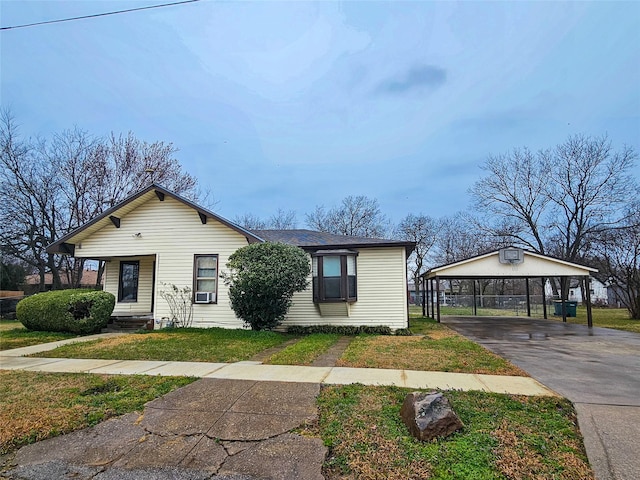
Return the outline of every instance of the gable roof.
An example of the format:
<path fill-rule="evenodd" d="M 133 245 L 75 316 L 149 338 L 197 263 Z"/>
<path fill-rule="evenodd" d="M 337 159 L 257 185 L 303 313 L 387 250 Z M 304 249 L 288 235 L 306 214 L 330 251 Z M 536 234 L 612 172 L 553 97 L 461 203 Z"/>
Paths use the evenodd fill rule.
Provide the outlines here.
<path fill-rule="evenodd" d="M 589 276 L 591 272 L 597 272 L 597 269 L 540 254 L 520 248 L 524 254 L 524 261 L 519 264 L 509 264 L 501 263 L 499 259 L 500 249 L 466 259 L 430 269 L 421 276 L 428 278 L 501 278 L 510 277 L 514 278 L 533 277 L 584 276 Z"/>
<path fill-rule="evenodd" d="M 392 247 L 390 246 L 405 247 L 407 255 L 415 248 L 415 243 L 406 241 L 338 235 L 328 233 L 302 229 L 290 230 L 260 230 L 250 231 L 216 214 L 157 184 L 153 184 L 133 194 L 93 219 L 67 234 L 45 248 L 47 252 L 74 255 L 75 251 L 75 245 L 107 225 L 119 223 L 119 219 L 155 197 L 161 201 L 168 196 L 195 210 L 200 216 L 202 222 L 206 223 L 206 218 L 211 218 L 225 225 L 246 237 L 248 242 L 252 243 L 268 241 L 277 242 L 298 246 L 304 249 L 312 249 L 320 247 L 333 248 Z"/>
<path fill-rule="evenodd" d="M 272 242 L 278 242 L 298 246 L 304 249 L 312 249 L 320 247 L 325 248 L 355 248 L 378 247 L 405 247 L 408 255 L 414 249 L 415 243 L 407 241 L 341 235 L 305 229 L 293 229 L 289 230 L 255 230 L 254 233 L 265 240 Z"/>
<path fill-rule="evenodd" d="M 251 232 L 218 215 L 159 185 L 152 184 L 145 188 L 131 195 L 103 213 L 69 233 L 47 247 L 46 252 L 51 253 L 74 254 L 75 245 L 97 231 L 110 224 L 115 223 L 122 217 L 153 198 L 161 200 L 168 196 L 197 211 L 204 224 L 207 218 L 211 218 L 225 225 L 246 237 L 249 243 L 262 242 L 263 240 Z"/>

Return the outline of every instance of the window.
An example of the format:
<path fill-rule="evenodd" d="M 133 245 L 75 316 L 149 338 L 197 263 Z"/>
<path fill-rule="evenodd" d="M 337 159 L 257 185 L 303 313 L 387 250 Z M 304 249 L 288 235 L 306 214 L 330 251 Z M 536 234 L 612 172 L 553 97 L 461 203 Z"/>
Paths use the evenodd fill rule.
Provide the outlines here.
<path fill-rule="evenodd" d="M 137 302 L 139 273 L 139 261 L 121 261 L 120 263 L 118 297 L 118 302 Z"/>
<path fill-rule="evenodd" d="M 313 278 L 313 290 L 314 302 L 339 302 L 343 301 L 353 302 L 357 300 L 356 257 L 358 253 L 346 250 L 341 251 L 321 251 L 317 252 L 312 255 Z"/>
<path fill-rule="evenodd" d="M 216 303 L 217 297 L 218 255 L 195 255 L 194 262 L 194 303 Z"/>

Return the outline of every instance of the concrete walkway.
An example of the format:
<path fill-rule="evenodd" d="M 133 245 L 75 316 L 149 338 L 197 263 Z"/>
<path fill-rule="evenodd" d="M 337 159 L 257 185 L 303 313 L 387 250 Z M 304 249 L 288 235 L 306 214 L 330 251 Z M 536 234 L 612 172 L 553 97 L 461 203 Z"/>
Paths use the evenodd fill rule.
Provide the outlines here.
<path fill-rule="evenodd" d="M 550 320 L 515 317 L 443 317 L 443 323 L 515 364 L 574 403 L 587 454 L 598 480 L 640 480 L 640 456 L 637 449 L 640 444 L 640 334 L 624 331 L 573 324 Z"/>
<path fill-rule="evenodd" d="M 322 467 L 327 451 L 321 439 L 289 433 L 294 429 L 308 422 L 317 421 L 318 414 L 315 400 L 320 390 L 319 384 L 303 383 L 259 382 L 241 380 L 201 379 L 146 404 L 143 413 L 134 412 L 105 421 L 93 427 L 38 442 L 19 449 L 8 462 L 9 468 L 0 474 L 0 478 L 12 480 L 41 480 L 60 479 L 93 480 L 323 480 Z"/>
<path fill-rule="evenodd" d="M 0 369 L 48 372 L 88 373 L 134 375 L 191 376 L 191 377 L 261 381 L 314 383 L 321 384 L 345 384 L 360 383 L 366 385 L 389 385 L 419 389 L 458 390 L 475 390 L 489 392 L 535 396 L 553 396 L 557 394 L 532 378 L 526 377 L 457 373 L 386 369 L 273 365 L 264 365 L 257 361 L 248 361 L 232 363 L 224 363 L 116 360 L 49 358 L 24 357 L 56 348 L 61 345 L 123 334 L 111 333 L 83 337 L 4 351 L 0 351 Z"/>

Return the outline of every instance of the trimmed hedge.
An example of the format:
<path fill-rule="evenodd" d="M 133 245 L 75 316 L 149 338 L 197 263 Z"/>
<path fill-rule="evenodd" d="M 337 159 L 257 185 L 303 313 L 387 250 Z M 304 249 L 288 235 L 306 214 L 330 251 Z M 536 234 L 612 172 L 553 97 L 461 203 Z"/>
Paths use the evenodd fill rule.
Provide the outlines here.
<path fill-rule="evenodd" d="M 18 303 L 16 310 L 17 318 L 27 329 L 39 331 L 66 332 L 84 334 L 99 332 L 108 322 L 115 305 L 115 298 L 113 294 L 103 291 L 79 289 L 68 289 L 41 293 L 25 298 Z"/>
<path fill-rule="evenodd" d="M 363 325 L 359 326 L 322 325 L 321 325 L 314 325 L 310 326 L 288 326 L 287 333 L 302 335 L 320 333 L 346 335 L 372 334 L 377 335 L 411 335 L 411 332 L 407 329 L 397 329 L 394 333 L 390 327 L 382 325 L 372 326 L 367 326 Z"/>

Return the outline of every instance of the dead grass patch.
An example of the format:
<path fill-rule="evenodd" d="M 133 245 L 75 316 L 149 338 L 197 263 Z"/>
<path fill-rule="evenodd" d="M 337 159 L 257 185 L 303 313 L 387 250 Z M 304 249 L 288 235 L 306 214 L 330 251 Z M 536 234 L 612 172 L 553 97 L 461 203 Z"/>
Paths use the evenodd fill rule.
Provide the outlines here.
<path fill-rule="evenodd" d="M 514 431 L 514 425 L 503 420 L 499 427 L 491 433 L 498 440 L 499 445 L 495 452 L 496 456 L 495 463 L 500 472 L 508 479 L 519 479 L 544 480 L 548 479 L 554 464 L 560 468 L 552 477 L 564 480 L 593 480 L 594 476 L 589 465 L 575 453 L 580 451 L 580 446 L 576 444 L 575 440 L 566 439 L 563 445 L 557 445 L 551 440 L 549 445 L 544 454 L 535 450 L 526 443 L 523 438 L 532 436 L 536 433 L 521 425 Z M 565 451 L 562 447 L 568 448 Z"/>
<path fill-rule="evenodd" d="M 5 453 L 23 445 L 89 426 L 111 417 L 139 409 L 148 401 L 194 380 L 191 379 L 164 377 L 121 376 L 85 374 L 68 374 L 16 371 L 0 371 L 0 426 L 0 453 Z"/>

